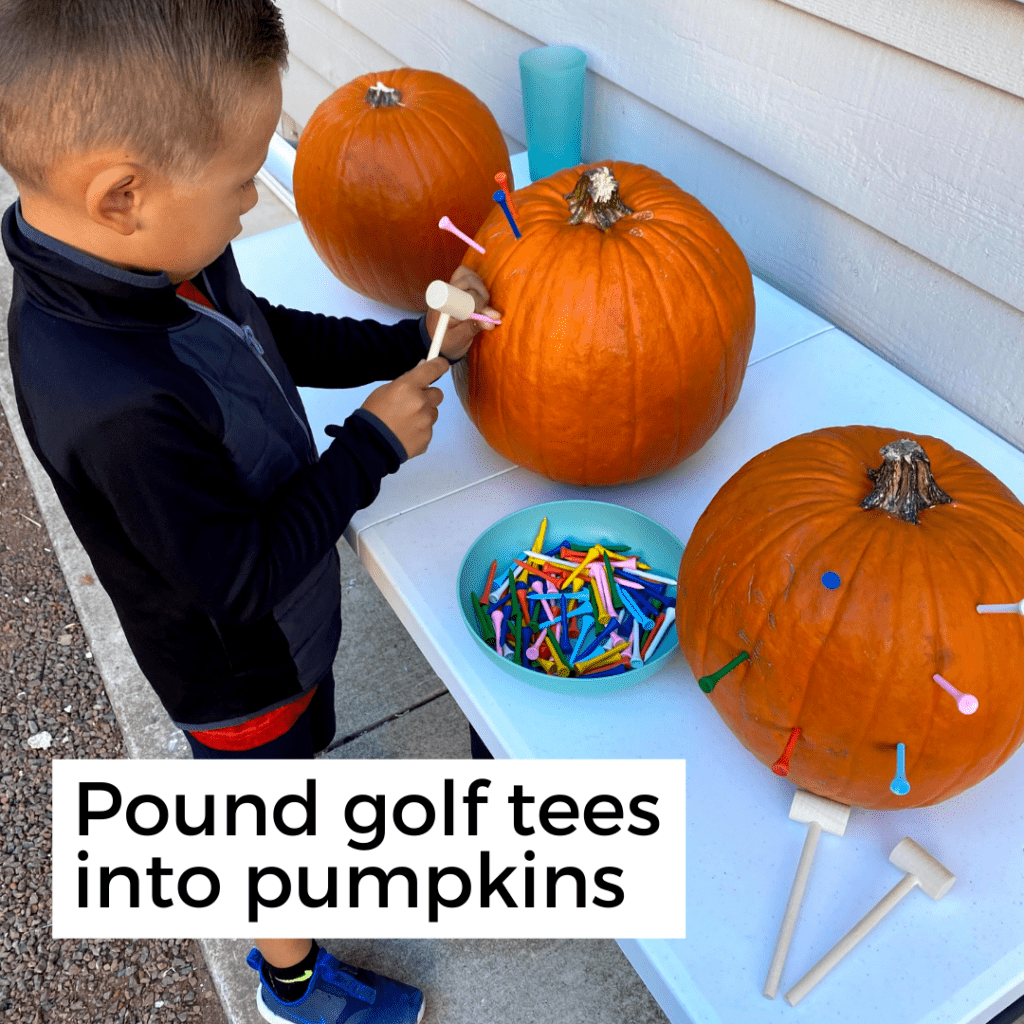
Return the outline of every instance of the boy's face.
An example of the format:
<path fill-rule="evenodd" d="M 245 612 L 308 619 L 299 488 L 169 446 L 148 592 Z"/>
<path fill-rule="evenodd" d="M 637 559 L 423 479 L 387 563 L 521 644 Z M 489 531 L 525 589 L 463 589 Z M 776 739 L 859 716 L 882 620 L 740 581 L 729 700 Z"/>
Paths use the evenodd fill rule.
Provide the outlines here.
<path fill-rule="evenodd" d="M 175 284 L 195 276 L 202 268 L 213 262 L 242 230 L 240 217 L 254 207 L 258 199 L 253 178 L 264 162 L 282 107 L 280 76 L 275 72 L 265 85 L 248 93 L 246 111 L 236 124 L 229 126 L 224 143 L 197 180 L 188 183 L 170 180 L 154 172 L 123 148 L 81 155 L 63 161 L 52 173 L 54 196 L 45 198 L 22 194 L 22 211 L 26 221 L 45 233 L 122 268 L 139 271 L 165 271 Z"/>

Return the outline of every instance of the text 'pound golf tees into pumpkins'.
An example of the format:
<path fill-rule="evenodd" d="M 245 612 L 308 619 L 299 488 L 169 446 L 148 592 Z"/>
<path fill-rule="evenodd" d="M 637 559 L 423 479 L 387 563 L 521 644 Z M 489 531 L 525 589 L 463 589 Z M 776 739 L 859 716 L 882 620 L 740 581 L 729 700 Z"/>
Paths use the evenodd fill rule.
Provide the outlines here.
<path fill-rule="evenodd" d="M 1024 585 L 1024 507 L 1007 487 L 978 463 L 938 438 L 867 426 L 825 428 L 789 439 L 751 459 L 726 482 L 700 517 L 683 553 L 678 580 L 677 623 L 680 646 L 708 698 L 734 734 L 756 758 L 800 787 L 827 799 L 868 809 L 898 809 L 939 803 L 982 781 L 1016 752 L 1024 736 L 1024 615 L 988 613 L 993 605 L 1012 609 Z"/>
<path fill-rule="evenodd" d="M 736 404 L 755 332 L 752 274 L 738 246 L 710 212 L 667 178 L 640 164 L 610 161 L 601 164 L 568 168 L 512 193 L 519 239 L 501 207 L 495 204 L 475 238 L 486 252 L 467 251 L 463 262 L 479 274 L 490 293 L 490 303 L 502 312 L 502 324 L 475 341 L 465 360 L 453 366 L 453 379 L 464 408 L 489 445 L 512 462 L 553 480 L 580 485 L 609 485 L 640 480 L 674 466 L 704 445 Z"/>

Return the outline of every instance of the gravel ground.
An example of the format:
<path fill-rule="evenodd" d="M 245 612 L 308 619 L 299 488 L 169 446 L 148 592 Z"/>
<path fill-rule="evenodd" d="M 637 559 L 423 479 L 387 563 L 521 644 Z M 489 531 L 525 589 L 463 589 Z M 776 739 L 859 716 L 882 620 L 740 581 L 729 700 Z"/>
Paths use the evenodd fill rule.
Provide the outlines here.
<path fill-rule="evenodd" d="M 50 926 L 51 758 L 124 758 L 127 754 L 101 678 L 97 672 L 5 417 L 0 411 L 0 800 L 0 918 L 0 1008 L 6 1021 L 28 1024 L 73 1021 L 77 1024 L 228 1024 L 194 940 L 62 941 L 52 939 Z"/>

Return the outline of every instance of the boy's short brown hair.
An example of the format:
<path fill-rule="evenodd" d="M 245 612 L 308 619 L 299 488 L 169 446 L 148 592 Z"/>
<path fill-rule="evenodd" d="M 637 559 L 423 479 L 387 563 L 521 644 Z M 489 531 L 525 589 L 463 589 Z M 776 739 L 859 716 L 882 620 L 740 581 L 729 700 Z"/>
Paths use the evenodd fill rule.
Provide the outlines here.
<path fill-rule="evenodd" d="M 169 178 L 188 181 L 213 157 L 224 138 L 225 126 L 238 116 L 250 87 L 266 81 L 271 72 L 287 69 L 288 44 L 281 13 L 271 0 L 0 0 L 0 162 L 19 188 L 47 196 L 49 171 L 63 156 L 123 145 Z"/>

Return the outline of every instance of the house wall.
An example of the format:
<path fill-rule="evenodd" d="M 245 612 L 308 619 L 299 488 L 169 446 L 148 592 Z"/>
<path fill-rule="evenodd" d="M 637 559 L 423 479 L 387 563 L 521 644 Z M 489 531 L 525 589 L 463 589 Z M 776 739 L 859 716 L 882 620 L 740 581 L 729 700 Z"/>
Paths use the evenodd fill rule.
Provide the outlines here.
<path fill-rule="evenodd" d="M 611 158 L 643 162 L 671 178 L 710 208 L 742 247 L 754 273 L 806 305 L 1020 448 L 1024 448 L 1024 261 L 1024 3 L 1013 0 L 706 0 L 440 0 L 280 0 L 291 42 L 290 72 L 285 79 L 285 111 L 301 127 L 323 97 L 358 74 L 405 65 L 440 71 L 460 81 L 488 104 L 516 152 L 525 144 L 517 59 L 522 50 L 543 44 L 572 43 L 589 54 L 584 160 Z M 898 427 L 899 409 L 888 420 Z"/>

